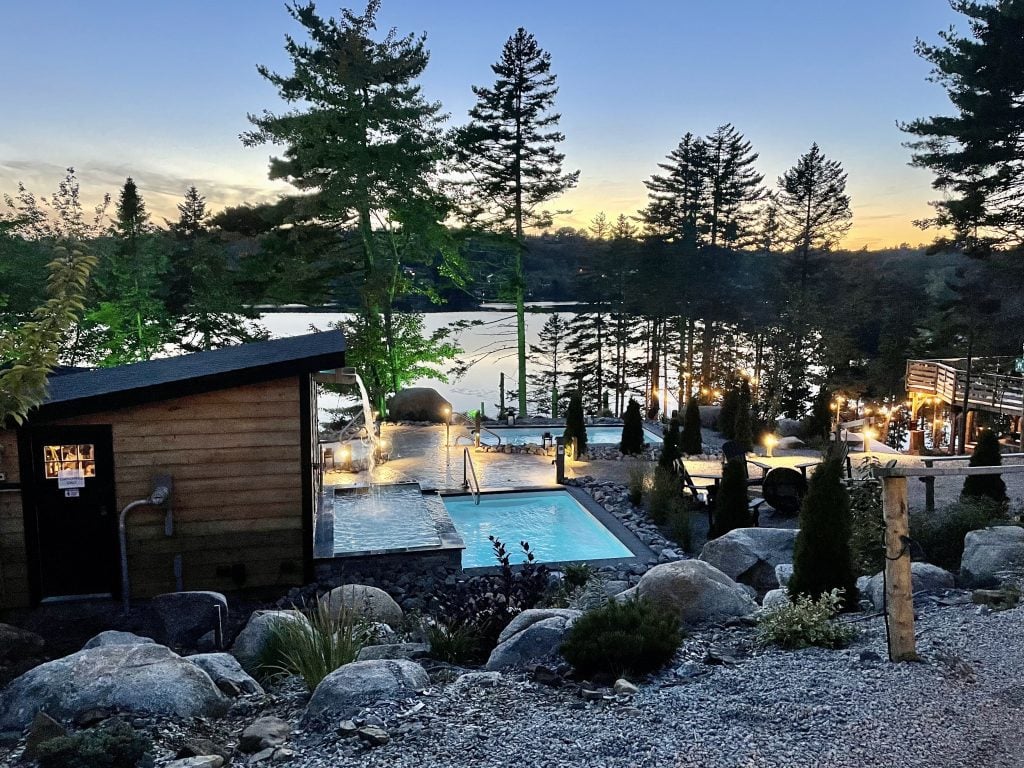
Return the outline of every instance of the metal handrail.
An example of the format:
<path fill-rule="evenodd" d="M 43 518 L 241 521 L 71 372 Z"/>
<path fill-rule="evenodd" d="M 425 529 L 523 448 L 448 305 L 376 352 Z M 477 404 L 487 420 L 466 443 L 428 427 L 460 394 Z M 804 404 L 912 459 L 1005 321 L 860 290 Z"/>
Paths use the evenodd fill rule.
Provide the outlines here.
<path fill-rule="evenodd" d="M 502 444 L 502 440 L 501 436 L 497 433 L 481 425 L 480 430 L 482 432 L 486 432 L 494 436 L 497 440 L 497 445 L 499 448 Z"/>
<path fill-rule="evenodd" d="M 463 489 L 472 491 L 475 505 L 479 505 L 480 501 L 480 487 L 475 470 L 475 466 L 472 460 L 468 447 L 464 449 L 464 464 L 463 468 L 464 472 Z M 473 480 L 473 487 L 469 482 L 470 472 Z"/>

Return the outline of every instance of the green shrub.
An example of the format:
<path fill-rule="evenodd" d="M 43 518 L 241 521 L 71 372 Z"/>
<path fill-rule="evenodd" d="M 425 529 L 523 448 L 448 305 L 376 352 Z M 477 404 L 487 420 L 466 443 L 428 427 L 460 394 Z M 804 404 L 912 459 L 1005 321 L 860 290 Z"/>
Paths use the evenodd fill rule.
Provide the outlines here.
<path fill-rule="evenodd" d="M 647 464 L 641 461 L 630 461 L 627 467 L 627 480 L 628 498 L 631 504 L 638 507 L 642 501 L 643 495 L 647 488 L 650 478 L 650 473 Z"/>
<path fill-rule="evenodd" d="M 566 427 L 563 434 L 566 445 L 572 438 L 576 438 L 576 457 L 586 454 L 588 440 L 581 395 L 577 392 L 571 395 L 566 417 Z"/>
<path fill-rule="evenodd" d="M 961 499 L 980 498 L 987 499 L 999 504 L 1006 504 L 1008 500 L 1005 483 L 1000 475 L 975 475 L 965 477 Z M 1001 466 L 1001 448 L 995 431 L 987 428 L 981 432 L 969 462 L 969 466 Z"/>
<path fill-rule="evenodd" d="M 884 545 L 885 525 L 882 511 L 881 482 L 877 480 L 860 480 L 848 486 L 851 524 L 850 547 L 854 568 L 859 575 L 874 575 L 884 568 Z"/>
<path fill-rule="evenodd" d="M 152 746 L 149 739 L 121 720 L 112 720 L 98 727 L 64 737 L 60 737 L 44 742 L 39 748 L 38 763 L 41 768 L 145 768 L 153 765 L 153 758 L 148 754 Z"/>
<path fill-rule="evenodd" d="M 685 551 L 689 553 L 693 551 L 693 536 L 690 504 L 686 498 L 680 496 L 675 501 L 670 511 L 667 523 L 669 537 Z"/>
<path fill-rule="evenodd" d="M 679 423 L 677 419 L 673 417 L 670 421 L 668 427 L 663 433 L 663 442 L 661 452 L 659 459 L 659 466 L 667 470 L 673 470 L 675 462 L 681 455 L 679 449 Z"/>
<path fill-rule="evenodd" d="M 691 396 L 688 401 L 685 413 L 683 427 L 680 439 L 680 450 L 683 455 L 697 455 L 703 452 L 701 425 L 701 421 L 698 402 L 696 398 Z"/>
<path fill-rule="evenodd" d="M 737 397 L 736 408 L 732 438 L 738 443 L 745 447 L 748 451 L 752 449 L 754 442 L 754 428 L 751 410 L 752 404 L 752 397 L 749 385 L 745 380 L 740 385 Z"/>
<path fill-rule="evenodd" d="M 842 606 L 841 590 L 834 589 L 823 594 L 815 600 L 806 595 L 799 595 L 793 602 L 764 611 L 759 615 L 757 630 L 758 641 L 763 645 L 772 645 L 787 649 L 798 649 L 814 646 L 829 648 L 839 648 L 848 644 L 854 635 L 853 629 L 834 620 L 835 616 Z"/>
<path fill-rule="evenodd" d="M 621 439 L 619 447 L 622 454 L 635 455 L 642 454 L 644 450 L 644 438 L 642 418 L 639 402 L 631 398 L 624 413 Z"/>
<path fill-rule="evenodd" d="M 454 664 L 464 664 L 481 660 L 482 646 L 482 639 L 477 627 L 468 623 L 460 623 L 449 625 L 435 623 L 429 626 L 426 631 L 427 640 L 430 646 L 430 654 L 432 658 Z"/>
<path fill-rule="evenodd" d="M 910 515 L 910 537 L 919 544 L 927 561 L 933 564 L 954 572 L 959 571 L 964 547 L 964 537 L 971 531 L 1008 522 L 1004 506 L 983 497 L 965 497 L 959 502 L 932 513 L 916 511 Z"/>
<path fill-rule="evenodd" d="M 736 528 L 750 527 L 751 517 L 748 507 L 747 484 L 747 476 L 744 457 L 738 457 L 727 462 L 723 469 L 723 475 L 718 494 L 714 501 L 713 522 L 708 538 L 717 538 Z"/>
<path fill-rule="evenodd" d="M 656 525 L 662 525 L 666 523 L 672 510 L 674 502 L 681 496 L 680 479 L 674 472 L 659 465 L 655 470 L 648 498 L 648 516 Z"/>
<path fill-rule="evenodd" d="M 609 673 L 613 675 L 644 675 L 658 670 L 671 661 L 682 640 L 678 622 L 673 614 L 645 600 L 629 600 L 622 602 L 612 601 L 583 615 L 571 627 L 561 648 L 562 653 L 579 675 L 588 676 L 598 673 Z"/>
<path fill-rule="evenodd" d="M 842 481 L 843 471 L 841 455 L 836 451 L 827 455 L 812 476 L 802 504 L 799 519 L 799 530 L 794 547 L 793 574 L 788 584 L 789 595 L 794 598 L 802 594 L 815 598 L 835 590 L 840 590 L 847 608 L 854 609 L 857 604 L 856 576 L 851 553 L 851 535 L 852 531 L 849 495 Z"/>
<path fill-rule="evenodd" d="M 572 589 L 584 587 L 591 581 L 597 577 L 597 573 L 590 564 L 585 563 L 571 563 L 566 565 L 563 569 L 564 584 Z"/>
<path fill-rule="evenodd" d="M 806 440 L 813 438 L 820 442 L 826 441 L 832 428 L 832 394 L 826 386 L 822 385 L 813 401 L 810 415 L 803 421 L 801 435 Z"/>
<path fill-rule="evenodd" d="M 271 625 L 269 642 L 260 665 L 261 670 L 270 676 L 297 675 L 302 678 L 308 690 L 313 691 L 322 679 L 341 666 L 355 660 L 361 648 L 372 640 L 368 623 L 343 603 L 336 602 L 332 605 L 326 600 L 320 599 L 310 608 L 300 609 L 307 621 L 278 621 Z"/>

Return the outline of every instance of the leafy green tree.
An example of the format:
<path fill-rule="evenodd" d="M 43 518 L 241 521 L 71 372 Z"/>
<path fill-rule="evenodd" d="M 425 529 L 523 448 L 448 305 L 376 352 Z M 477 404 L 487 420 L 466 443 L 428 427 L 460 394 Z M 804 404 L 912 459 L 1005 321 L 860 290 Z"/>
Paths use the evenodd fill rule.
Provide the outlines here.
<path fill-rule="evenodd" d="M 519 411 L 525 415 L 527 406 L 525 311 L 526 278 L 523 266 L 526 228 L 550 226 L 553 213 L 540 207 L 576 185 L 580 172 L 563 172 L 564 155 L 556 149 L 565 136 L 556 129 L 561 115 L 552 111 L 557 90 L 549 53 L 540 48 L 535 37 L 521 27 L 505 42 L 500 60 L 491 67 L 496 77 L 493 87 L 473 86 L 477 102 L 470 111 L 470 123 L 455 134 L 458 161 L 467 178 L 463 213 L 471 222 L 514 239 L 506 285 L 516 306 Z"/>
<path fill-rule="evenodd" d="M 644 435 L 642 417 L 639 403 L 631 398 L 624 413 L 622 434 L 620 442 L 620 452 L 626 455 L 635 455 L 642 454 L 644 450 Z"/>
<path fill-rule="evenodd" d="M 739 457 L 727 461 L 724 466 L 719 491 L 714 501 L 714 508 L 712 514 L 712 525 L 709 531 L 709 538 L 717 538 L 737 528 L 750 527 L 751 517 L 748 506 L 747 485 L 747 475 L 744 457 Z"/>
<path fill-rule="evenodd" d="M 360 324 L 368 338 L 381 339 L 372 346 L 383 357 L 372 365 L 377 374 L 386 374 L 377 393 L 377 404 L 383 413 L 387 392 L 395 392 L 402 378 L 402 362 L 411 350 L 400 347 L 400 336 L 410 328 L 395 315 L 395 298 L 409 293 L 431 291 L 414 279 L 413 264 L 432 264 L 439 259 L 441 272 L 453 277 L 459 274 L 457 255 L 443 224 L 449 205 L 433 184 L 441 154 L 441 105 L 425 100 L 418 81 L 429 61 L 424 36 L 399 35 L 393 29 L 379 39 L 374 37 L 379 0 L 371 0 L 361 15 L 343 9 L 338 19 L 319 16 L 312 2 L 287 6 L 290 14 L 308 37 L 308 43 L 286 35 L 285 49 L 293 71 L 279 74 L 262 65 L 257 71 L 276 88 L 280 97 L 295 108 L 277 115 L 268 111 L 248 117 L 254 128 L 241 137 L 247 146 L 275 143 L 284 146 L 282 156 L 270 159 L 270 178 L 287 180 L 302 193 L 295 203 L 294 219 L 333 229 L 341 242 L 354 232 L 351 271 L 359 276 Z"/>
<path fill-rule="evenodd" d="M 677 418 L 673 417 L 669 422 L 668 426 L 663 433 L 663 441 L 661 453 L 659 460 L 659 466 L 670 470 L 674 469 L 674 462 L 681 457 L 679 446 L 680 440 L 680 433 L 679 422 Z"/>
<path fill-rule="evenodd" d="M 564 433 L 564 437 L 566 444 L 575 437 L 576 443 L 576 456 L 580 456 L 586 453 L 587 445 L 587 432 L 583 410 L 582 397 L 579 392 L 575 392 L 571 395 L 566 417 L 566 427 Z"/>
<path fill-rule="evenodd" d="M 789 596 L 808 595 L 815 599 L 835 589 L 842 590 L 843 603 L 847 611 L 857 606 L 856 576 L 850 544 L 852 529 L 850 499 L 842 480 L 843 472 L 841 458 L 833 452 L 818 466 L 812 476 L 800 510 L 799 529 L 794 550 L 794 572 L 788 584 Z"/>
<path fill-rule="evenodd" d="M 684 422 L 680 440 L 680 448 L 683 455 L 697 455 L 703 453 L 700 412 L 696 397 L 692 396 L 688 400 L 684 418 Z"/>
<path fill-rule="evenodd" d="M 916 53 L 933 65 L 931 80 L 940 84 L 947 92 L 956 114 L 916 119 L 900 127 L 915 138 L 906 145 L 913 151 L 912 165 L 934 171 L 933 187 L 944 196 L 933 204 L 937 215 L 923 224 L 952 229 L 954 243 L 969 253 L 983 252 L 994 245 L 1024 246 L 1024 142 L 1020 142 L 1022 102 L 1024 95 L 1024 2 L 1017 0 L 982 2 L 975 0 L 950 0 L 953 9 L 967 17 L 971 34 L 963 36 L 953 28 L 940 33 L 941 43 L 933 45 L 918 39 Z"/>
<path fill-rule="evenodd" d="M 989 499 L 1004 506 L 1008 501 L 1005 482 L 1000 475 L 974 475 L 965 477 L 961 498 L 972 497 Z M 969 466 L 1000 466 L 1002 462 L 1001 450 L 996 432 L 991 429 L 984 429 L 979 436 L 969 462 Z"/>

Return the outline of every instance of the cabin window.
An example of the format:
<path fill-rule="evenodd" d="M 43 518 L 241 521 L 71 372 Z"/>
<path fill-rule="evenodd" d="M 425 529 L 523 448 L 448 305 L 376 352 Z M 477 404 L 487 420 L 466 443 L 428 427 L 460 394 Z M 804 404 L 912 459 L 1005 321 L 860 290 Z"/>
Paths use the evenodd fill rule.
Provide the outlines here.
<path fill-rule="evenodd" d="M 65 444 L 61 445 L 43 445 L 43 456 L 46 479 L 59 479 L 62 471 L 66 472 L 65 477 L 73 472 L 80 477 L 91 478 L 96 476 L 95 457 L 95 444 Z"/>

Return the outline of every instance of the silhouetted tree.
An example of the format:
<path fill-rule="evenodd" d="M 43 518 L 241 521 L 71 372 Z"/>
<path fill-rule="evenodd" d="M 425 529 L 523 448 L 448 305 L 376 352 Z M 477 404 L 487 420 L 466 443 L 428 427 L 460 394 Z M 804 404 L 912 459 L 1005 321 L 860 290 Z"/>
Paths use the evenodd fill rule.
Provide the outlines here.
<path fill-rule="evenodd" d="M 965 477 L 961 498 L 984 498 L 989 499 L 999 504 L 1006 504 L 1008 500 L 1005 482 L 1000 475 L 974 475 Z M 998 466 L 1002 464 L 1001 450 L 996 432 L 991 429 L 984 429 L 979 436 L 973 453 L 969 462 L 969 466 Z"/>
<path fill-rule="evenodd" d="M 691 396 L 688 401 L 685 413 L 683 427 L 680 440 L 680 448 L 682 453 L 686 455 L 697 455 L 703 453 L 700 412 L 696 397 Z"/>
<path fill-rule="evenodd" d="M 719 491 L 715 499 L 709 538 L 717 538 L 736 528 L 750 527 L 751 517 L 748 506 L 747 485 L 747 475 L 744 458 L 740 457 L 727 461 L 723 469 Z"/>
<path fill-rule="evenodd" d="M 732 438 L 745 447 L 748 452 L 752 449 L 754 441 L 752 415 L 751 411 L 752 405 L 752 400 L 750 388 L 748 383 L 745 379 L 739 386 L 736 403 L 736 411 Z"/>
<path fill-rule="evenodd" d="M 644 450 L 644 432 L 640 405 L 636 400 L 631 398 L 624 413 L 622 434 L 619 448 L 623 454 L 630 455 L 642 454 Z"/>
<path fill-rule="evenodd" d="M 586 454 L 587 444 L 587 433 L 581 396 L 579 392 L 574 392 L 571 396 L 566 415 L 566 427 L 564 433 L 564 437 L 566 444 L 575 437 L 576 441 L 576 456 Z"/>
<path fill-rule="evenodd" d="M 663 440 L 661 454 L 659 458 L 659 466 L 670 470 L 674 469 L 675 462 L 681 455 L 679 447 L 680 439 L 680 426 L 677 417 L 671 418 L 667 427 L 663 433 Z"/>

